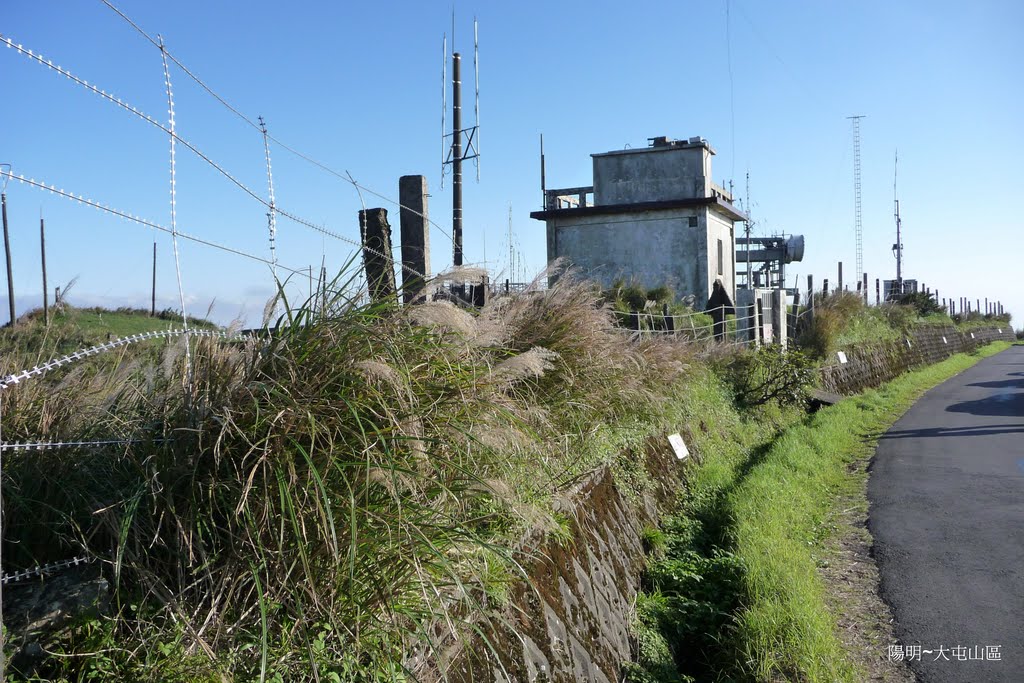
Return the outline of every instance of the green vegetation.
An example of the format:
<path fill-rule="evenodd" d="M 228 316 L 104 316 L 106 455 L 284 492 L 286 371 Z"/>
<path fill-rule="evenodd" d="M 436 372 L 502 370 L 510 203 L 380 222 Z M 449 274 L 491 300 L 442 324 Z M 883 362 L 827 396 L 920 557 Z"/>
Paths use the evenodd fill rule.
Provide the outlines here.
<path fill-rule="evenodd" d="M 11 570 L 85 554 L 114 588 L 112 612 L 80 619 L 42 643 L 51 655 L 8 680 L 271 681 L 407 681 L 417 676 L 417 658 L 472 633 L 468 618 L 502 608 L 521 569 L 511 549 L 527 529 L 541 529 L 556 539 L 568 537 L 566 517 L 555 512 L 561 492 L 596 467 L 610 464 L 618 485 L 637 496 L 654 482 L 635 455 L 650 436 L 684 425 L 694 458 L 678 510 L 646 538 L 653 558 L 637 608 L 640 660 L 631 670 L 632 680 L 679 680 L 716 674 L 746 676 L 763 667 L 756 655 L 778 638 L 794 661 L 763 660 L 770 671 L 806 671 L 803 656 L 781 635 L 759 631 L 758 588 L 773 578 L 748 534 L 802 532 L 803 498 L 791 491 L 792 528 L 774 521 L 772 510 L 747 510 L 745 501 L 768 495 L 751 489 L 777 456 L 771 442 L 780 431 L 800 421 L 811 367 L 803 355 L 702 348 L 665 339 L 631 339 L 614 324 L 612 309 L 590 285 L 564 277 L 550 290 L 495 299 L 477 313 L 436 301 L 412 307 L 359 304 L 344 295 L 348 283 L 332 283 L 333 293 L 285 310 L 274 336 L 236 344 L 210 339 L 153 340 L 93 356 L 0 392 L 5 441 L 125 439 L 121 445 L 17 452 L 4 456 L 4 566 Z M 12 372 L 114 336 L 178 325 L 170 311 L 159 321 L 134 312 L 66 311 L 44 328 L 36 316 L 0 333 L 0 373 Z M 748 514 L 771 527 L 747 531 Z"/>
<path fill-rule="evenodd" d="M 1008 347 L 1001 341 L 970 356 L 960 354 L 934 366 L 908 374 L 880 388 L 842 402 L 783 430 L 775 440 L 772 430 L 734 414 L 726 429 L 735 441 L 717 444 L 714 458 L 705 458 L 688 478 L 690 485 L 680 502 L 680 510 L 666 522 L 646 578 L 646 593 L 638 602 L 640 661 L 630 668 L 630 681 L 665 683 L 683 680 L 801 680 L 826 682 L 864 680 L 851 663 L 835 633 L 835 617 L 827 608 L 815 561 L 830 531 L 828 521 L 835 495 L 853 476 L 846 466 L 873 447 L 872 438 L 886 429 L 922 392 L 985 357 Z"/>
<path fill-rule="evenodd" d="M 407 308 L 357 305 L 338 294 L 325 306 L 288 308 L 275 337 L 237 345 L 201 338 L 190 343 L 191 368 L 185 368 L 185 339 L 134 345 L 50 372 L 0 394 L 5 439 L 131 439 L 118 447 L 17 452 L 4 460 L 4 564 L 15 569 L 87 553 L 115 588 L 113 614 L 83 620 L 43 644 L 52 653 L 31 675 L 40 680 L 264 680 L 388 681 L 409 679 L 413 647 L 436 647 L 459 635 L 464 619 L 501 602 L 518 568 L 509 550 L 528 527 L 564 534 L 564 521 L 553 512 L 552 498 L 581 475 L 609 462 L 639 492 L 646 480 L 621 453 L 669 425 L 694 399 L 683 392 L 695 348 L 656 340 L 628 341 L 590 287 L 565 277 L 551 290 L 495 300 L 476 315 L 439 301 Z M 11 344 L 2 360 L 5 371 L 26 368 L 69 342 L 51 331 L 25 329 L 14 334 L 38 335 L 30 346 Z"/>
<path fill-rule="evenodd" d="M 844 291 L 816 297 L 813 318 L 798 329 L 796 341 L 801 348 L 816 358 L 824 358 L 844 347 L 896 340 L 904 337 L 917 325 L 950 325 L 964 331 L 998 324 L 1009 326 L 1011 318 L 1009 313 L 997 316 L 974 313 L 950 317 L 934 298 L 922 292 L 905 295 L 899 302 L 873 306 L 866 305 L 862 298 L 851 292 Z"/>

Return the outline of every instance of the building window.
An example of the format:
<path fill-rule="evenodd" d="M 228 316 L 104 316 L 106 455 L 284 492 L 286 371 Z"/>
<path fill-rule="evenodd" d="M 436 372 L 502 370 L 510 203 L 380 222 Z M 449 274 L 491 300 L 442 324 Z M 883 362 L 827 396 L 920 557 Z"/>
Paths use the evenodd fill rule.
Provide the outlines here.
<path fill-rule="evenodd" d="M 688 219 L 688 226 L 691 227 L 698 227 L 698 217 L 696 216 L 690 216 Z"/>
<path fill-rule="evenodd" d="M 717 273 L 720 277 L 724 275 L 724 247 L 723 242 L 720 238 L 717 242 Z"/>

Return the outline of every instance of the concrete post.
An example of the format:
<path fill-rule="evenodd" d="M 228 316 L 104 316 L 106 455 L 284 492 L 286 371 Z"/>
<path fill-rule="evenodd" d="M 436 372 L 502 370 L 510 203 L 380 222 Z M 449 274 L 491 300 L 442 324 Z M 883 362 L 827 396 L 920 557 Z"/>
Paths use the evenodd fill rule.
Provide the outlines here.
<path fill-rule="evenodd" d="M 838 262 L 838 267 L 837 292 L 843 292 L 843 266 L 842 262 Z"/>
<path fill-rule="evenodd" d="M 880 305 L 880 294 L 881 290 L 880 285 L 880 278 L 876 278 L 876 305 Z"/>
<path fill-rule="evenodd" d="M 784 351 L 787 346 L 787 335 L 786 294 L 785 290 L 781 288 L 773 291 L 772 302 L 772 315 L 773 337 L 774 342 L 780 345 Z"/>
<path fill-rule="evenodd" d="M 827 297 L 829 290 L 829 282 L 827 278 L 823 278 L 823 295 Z"/>
<path fill-rule="evenodd" d="M 813 275 L 807 275 L 807 307 L 810 312 L 811 318 L 813 319 L 814 310 L 815 294 L 813 284 Z"/>
<path fill-rule="evenodd" d="M 400 176 L 399 185 L 400 219 L 403 301 L 410 304 L 425 284 L 419 273 L 429 276 L 430 251 L 429 243 L 428 194 L 427 178 L 421 175 Z"/>
<path fill-rule="evenodd" d="M 862 285 L 863 299 L 866 306 L 869 302 L 868 287 L 869 279 L 867 273 L 863 273 L 863 281 Z"/>
<path fill-rule="evenodd" d="M 391 227 L 387 220 L 387 210 L 382 208 L 359 210 L 360 229 L 362 240 L 366 275 L 372 301 L 377 302 L 394 296 L 396 289 L 394 270 L 391 255 Z"/>

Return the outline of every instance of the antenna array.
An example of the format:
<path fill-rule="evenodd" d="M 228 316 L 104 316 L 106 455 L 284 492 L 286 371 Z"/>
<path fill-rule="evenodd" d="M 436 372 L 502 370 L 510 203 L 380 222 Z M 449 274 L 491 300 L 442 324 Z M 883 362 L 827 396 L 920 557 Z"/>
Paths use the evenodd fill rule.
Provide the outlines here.
<path fill-rule="evenodd" d="M 442 188 L 446 167 L 450 165 L 452 169 L 453 201 L 453 266 L 463 266 L 463 209 L 462 186 L 462 162 L 471 159 L 476 160 L 477 180 L 480 180 L 479 159 L 479 75 L 477 22 L 474 17 L 474 63 L 475 85 L 474 126 L 463 128 L 462 122 L 461 83 L 461 55 L 457 52 L 452 52 L 452 131 L 446 135 L 445 128 L 448 48 L 446 35 L 443 40 L 442 92 Z M 452 41 L 453 50 L 455 45 L 454 34 L 455 23 L 453 12 Z M 445 142 L 450 138 L 450 144 Z"/>

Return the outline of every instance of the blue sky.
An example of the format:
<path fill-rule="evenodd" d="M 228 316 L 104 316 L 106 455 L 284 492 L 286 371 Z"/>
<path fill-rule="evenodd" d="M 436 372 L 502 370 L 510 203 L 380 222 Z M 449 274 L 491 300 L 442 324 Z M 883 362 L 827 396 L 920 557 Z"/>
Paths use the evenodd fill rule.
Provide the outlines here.
<path fill-rule="evenodd" d="M 508 214 L 526 270 L 534 274 L 545 262 L 544 226 L 527 215 L 540 207 L 538 137 L 544 133 L 549 187 L 591 184 L 590 153 L 645 145 L 648 136 L 706 137 L 715 148 L 714 179 L 745 195 L 747 172 L 756 233 L 804 233 L 808 252 L 788 275 L 835 279 L 836 262 L 842 260 L 849 281 L 854 270 L 851 116 L 862 113 L 864 267 L 870 277 L 894 277 L 893 160 L 899 148 L 899 186 L 905 241 L 905 272 L 947 296 L 998 299 L 1024 320 L 1024 290 L 1019 281 L 1023 131 L 1024 4 L 1016 2 L 715 2 L 581 2 L 457 3 L 456 39 L 470 83 L 473 15 L 479 17 L 481 89 L 481 182 L 466 168 L 466 260 L 506 271 Z M 441 38 L 452 30 L 451 3 L 411 2 L 202 3 L 119 0 L 115 4 L 151 35 L 162 34 L 169 51 L 250 119 L 262 114 L 274 136 L 394 200 L 400 175 L 419 173 L 429 177 L 434 271 L 451 265 L 451 179 L 440 189 Z M 22 173 L 166 225 L 170 223 L 168 138 L 154 127 L 6 47 L 0 47 L 0 160 Z M 153 231 L 14 182 L 7 187 L 18 310 L 40 304 L 38 217 L 46 216 L 50 288 L 79 277 L 70 297 L 74 304 L 147 305 Z M 0 19 L 0 33 L 166 122 L 167 108 L 160 53 L 100 1 L 5 0 Z M 179 144 L 177 152 L 177 228 L 266 258 L 269 254 L 265 208 Z M 177 132 L 263 197 L 268 189 L 261 136 L 172 66 Z M 182 279 L 190 313 L 256 322 L 273 286 L 267 266 L 181 241 Z M 357 240 L 360 198 L 351 186 L 272 145 L 277 206 Z M 325 262 L 334 273 L 351 257 L 351 246 L 279 217 L 278 260 L 297 269 Z M 179 307 L 170 238 L 158 233 L 158 306 Z M 367 206 L 386 206 L 397 229 L 394 206 L 364 193 Z"/>

